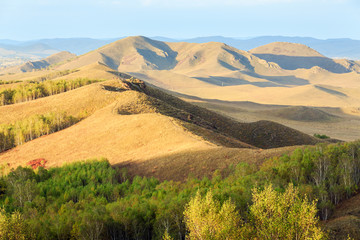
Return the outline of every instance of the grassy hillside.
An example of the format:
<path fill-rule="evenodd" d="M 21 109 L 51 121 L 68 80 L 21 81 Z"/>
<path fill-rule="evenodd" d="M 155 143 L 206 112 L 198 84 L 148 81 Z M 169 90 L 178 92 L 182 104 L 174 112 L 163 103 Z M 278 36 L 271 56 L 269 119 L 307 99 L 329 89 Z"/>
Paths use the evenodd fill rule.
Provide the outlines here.
<path fill-rule="evenodd" d="M 273 115 L 274 116 L 286 119 L 299 121 L 320 122 L 327 122 L 336 121 L 339 117 L 336 116 L 328 113 L 319 109 L 306 107 L 288 107 L 284 108 L 264 111 L 263 114 Z"/>
<path fill-rule="evenodd" d="M 60 94 L 38 99 L 32 101 L 20 103 L 12 105 L 0 106 L 0 123 L 11 123 L 15 121 L 23 119 L 36 114 L 44 114 L 49 112 L 64 111 L 71 115 L 76 115 L 84 111 L 91 113 L 113 102 L 116 98 L 118 94 L 117 92 L 110 92 L 103 89 L 101 83 L 97 83 L 86 86 L 67 92 Z"/>
<path fill-rule="evenodd" d="M 117 74 L 129 80 L 111 80 L 100 83 L 96 83 L 60 94 L 23 103 L 0 107 L 5 114 L 1 114 L 0 122 L 9 124 L 19 120 L 29 118 L 35 114 L 45 114 L 49 112 L 63 111 L 70 115 L 75 117 L 86 114 L 87 118 L 74 125 L 63 130 L 31 141 L 6 152 L 0 155 L 0 162 L 8 163 L 12 166 L 23 165 L 34 159 L 45 158 L 50 166 L 58 166 L 65 162 L 71 162 L 80 159 L 103 156 L 109 159 L 111 164 L 129 165 L 131 170 L 134 174 L 141 173 L 145 175 L 154 174 L 162 179 L 182 179 L 185 172 L 192 171 L 198 176 L 209 174 L 220 167 L 225 167 L 229 164 L 245 160 L 250 157 L 256 162 L 268 156 L 277 155 L 290 150 L 291 148 L 268 150 L 260 150 L 256 148 L 272 148 L 295 145 L 314 144 L 321 141 L 310 136 L 276 123 L 263 121 L 249 124 L 240 123 L 210 111 L 185 102 L 141 81 L 121 73 Z M 190 159 L 197 160 L 188 165 Z M 211 165 L 204 168 L 206 162 Z M 179 168 L 185 171 L 178 172 Z"/>
<path fill-rule="evenodd" d="M 315 144 L 317 140 L 307 135 L 295 130 L 273 122 L 267 121 L 260 121 L 253 123 L 240 123 L 231 119 L 202 108 L 194 106 L 155 88 L 148 88 L 144 90 L 149 96 L 157 98 L 171 105 L 178 109 L 160 109 L 160 112 L 167 115 L 174 116 L 177 118 L 188 121 L 212 130 L 226 133 L 228 135 L 254 146 L 262 148 L 271 148 L 285 146 L 309 144 Z"/>

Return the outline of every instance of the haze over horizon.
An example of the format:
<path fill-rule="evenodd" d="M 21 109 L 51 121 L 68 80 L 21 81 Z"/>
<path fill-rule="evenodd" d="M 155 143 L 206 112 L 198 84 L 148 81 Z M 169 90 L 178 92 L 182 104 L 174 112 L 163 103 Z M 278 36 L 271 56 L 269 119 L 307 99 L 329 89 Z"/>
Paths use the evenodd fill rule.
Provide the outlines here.
<path fill-rule="evenodd" d="M 251 37 L 268 35 L 299 36 L 323 39 L 336 38 L 345 38 L 360 39 L 360 32 L 354 30 L 352 23 L 360 22 L 360 3 L 354 0 L 319 0 L 315 1 L 305 0 L 264 0 L 246 1 L 224 0 L 226 1 L 212 0 L 208 1 L 202 0 L 193 1 L 187 0 L 180 1 L 158 0 L 138 0 L 130 2 L 122 0 L 109 0 L 101 1 L 97 0 L 61 1 L 37 0 L 31 2 L 23 0 L 16 0 L 1 3 L 0 14 L 0 26 L 2 30 L 0 39 L 29 40 L 47 38 L 71 38 L 75 37 L 108 38 L 137 35 L 151 36 L 160 36 L 180 39 L 205 36 Z"/>

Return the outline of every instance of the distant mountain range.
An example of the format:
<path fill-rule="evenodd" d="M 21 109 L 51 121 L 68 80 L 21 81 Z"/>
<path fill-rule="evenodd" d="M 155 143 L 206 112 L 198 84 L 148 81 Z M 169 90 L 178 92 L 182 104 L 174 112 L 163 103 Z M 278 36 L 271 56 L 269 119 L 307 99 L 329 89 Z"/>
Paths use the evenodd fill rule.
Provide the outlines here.
<path fill-rule="evenodd" d="M 303 44 L 308 46 L 316 50 L 322 54 L 328 57 L 335 58 L 346 58 L 356 60 L 360 60 L 360 40 L 355 40 L 347 38 L 331 39 L 327 39 L 325 40 L 308 37 L 297 37 L 275 36 L 262 36 L 253 38 L 243 39 L 233 38 L 229 37 L 215 36 L 211 36 L 207 37 L 203 37 L 181 40 L 172 39 L 160 37 L 153 37 L 152 39 L 163 41 L 174 42 L 182 41 L 194 43 L 204 43 L 213 41 L 217 42 L 221 42 L 226 44 L 237 48 L 243 50 L 248 50 L 267 44 L 274 42 L 286 42 Z"/>
<path fill-rule="evenodd" d="M 345 58 L 357 60 L 360 60 L 360 40 L 355 40 L 346 38 L 340 39 L 328 39 L 324 40 L 307 37 L 266 36 L 245 39 L 217 36 L 210 36 L 188 39 L 175 39 L 163 37 L 151 37 L 152 39 L 167 42 L 183 42 L 196 43 L 217 42 L 221 42 L 234 47 L 245 51 L 267 44 L 274 42 L 283 42 L 298 43 L 306 45 L 314 49 L 325 56 L 333 58 Z M 67 38 L 45 39 L 26 41 L 18 41 L 6 39 L 0 39 L 0 57 L 19 57 L 33 59 L 39 59 L 61 51 L 68 51 L 77 55 L 81 55 L 115 41 L 125 37 L 118 37 L 120 38 L 106 39 L 78 38 Z"/>
<path fill-rule="evenodd" d="M 56 39 L 44 39 L 28 41 L 18 41 L 6 39 L 0 39 L 0 67 L 10 67 L 20 65 L 26 62 L 31 61 L 36 61 L 54 54 L 64 51 L 70 52 L 79 55 L 83 54 L 101 47 L 118 39 L 107 39 L 75 38 L 58 38 Z"/>
<path fill-rule="evenodd" d="M 54 39 L 45 39 L 26 41 L 17 41 L 5 39 L 0 39 L 0 49 L 4 49 L 21 53 L 30 53 L 37 54 L 42 57 L 49 56 L 48 52 L 50 51 L 52 52 L 50 55 L 56 52 L 67 51 L 79 55 L 83 54 L 107 44 L 121 38 L 113 39 L 103 39 L 81 38 L 56 38 Z"/>

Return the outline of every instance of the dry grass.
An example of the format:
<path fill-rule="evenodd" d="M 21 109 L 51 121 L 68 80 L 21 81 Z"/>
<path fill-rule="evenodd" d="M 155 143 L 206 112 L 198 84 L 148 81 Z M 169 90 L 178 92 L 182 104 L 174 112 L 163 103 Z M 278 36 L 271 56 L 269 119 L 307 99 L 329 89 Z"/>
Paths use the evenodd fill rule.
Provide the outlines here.
<path fill-rule="evenodd" d="M 358 239 L 360 235 L 360 196 L 359 194 L 349 199 L 344 201 L 338 205 L 331 219 L 322 223 L 324 226 L 331 230 L 331 239 L 347 239 L 348 235 L 354 239 Z"/>
<path fill-rule="evenodd" d="M 287 147 L 263 150 L 259 149 L 239 148 L 233 148 L 219 147 L 201 150 L 193 149 L 176 153 L 169 153 L 159 157 L 153 158 L 143 161 L 126 161 L 116 165 L 121 167 L 125 167 L 129 170 L 129 174 L 133 176 L 137 175 L 150 177 L 153 176 L 161 180 L 168 180 L 183 181 L 190 177 L 201 178 L 205 176 L 211 177 L 215 170 L 225 171 L 232 164 L 236 165 L 241 162 L 259 164 L 268 158 L 281 155 L 292 151 L 297 147 L 291 146 L 293 147 Z"/>
<path fill-rule="evenodd" d="M 276 122 L 308 134 L 312 136 L 313 134 L 318 133 L 327 135 L 333 138 L 345 141 L 352 141 L 360 139 L 360 116 L 360 111 L 355 108 L 344 109 L 336 108 L 323 108 L 301 107 L 292 107 L 280 105 L 265 105 L 248 102 L 217 101 L 202 99 L 194 99 L 187 97 L 182 98 L 196 105 L 203 107 L 234 119 L 241 122 L 255 122 L 261 120 L 267 120 Z M 299 112 L 296 111 L 298 108 Z M 310 114 L 305 113 L 310 112 Z"/>
<path fill-rule="evenodd" d="M 150 96 L 166 103 L 157 107 L 160 113 L 183 120 L 213 131 L 221 133 L 256 147 L 265 148 L 270 148 L 286 146 L 310 144 L 314 144 L 318 142 L 318 140 L 314 138 L 295 130 L 273 122 L 265 121 L 260 121 L 252 123 L 241 123 L 237 121 L 203 108 L 201 108 L 185 102 L 162 91 L 155 88 L 148 88 L 144 91 Z"/>
<path fill-rule="evenodd" d="M 113 104 L 97 112 L 88 118 L 69 128 L 59 132 L 34 140 L 0 155 L 0 162 L 5 163 L 9 163 L 13 166 L 22 165 L 33 159 L 44 158 L 48 161 L 48 166 L 58 166 L 64 163 L 84 159 L 99 157 L 107 157 L 112 165 L 126 161 L 141 161 L 161 156 L 170 153 L 175 153 L 182 151 L 203 150 L 216 148 L 215 145 L 204 141 L 199 137 L 186 131 L 174 121 L 170 118 L 154 113 L 130 115 L 120 115 L 113 112 L 117 104 Z"/>
<path fill-rule="evenodd" d="M 76 79 L 80 78 L 99 79 L 104 79 L 109 80 L 118 78 L 111 72 L 114 71 L 110 68 L 104 65 L 97 62 L 94 63 L 80 68 L 75 72 L 65 76 L 56 78 L 57 80 L 62 79 Z"/>
<path fill-rule="evenodd" d="M 285 119 L 298 121 L 319 122 L 329 122 L 338 120 L 339 117 L 336 116 L 328 113 L 319 109 L 309 107 L 297 106 L 295 107 L 288 107 L 270 110 L 266 110 L 262 113 Z"/>

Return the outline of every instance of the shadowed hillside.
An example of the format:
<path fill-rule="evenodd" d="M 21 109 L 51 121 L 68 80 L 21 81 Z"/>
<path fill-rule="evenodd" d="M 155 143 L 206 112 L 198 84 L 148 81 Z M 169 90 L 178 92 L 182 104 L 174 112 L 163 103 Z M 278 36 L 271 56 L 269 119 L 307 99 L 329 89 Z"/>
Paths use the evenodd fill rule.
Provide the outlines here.
<path fill-rule="evenodd" d="M 262 148 L 269 148 L 285 146 L 309 144 L 314 144 L 319 141 L 307 135 L 295 130 L 273 122 L 267 121 L 260 121 L 253 123 L 241 123 L 210 111 L 204 108 L 198 107 L 188 103 L 154 88 L 149 88 L 144 90 L 147 94 L 163 101 L 170 105 L 175 109 L 170 108 L 168 109 L 158 109 L 162 114 L 169 115 L 185 121 L 191 122 L 214 131 L 224 132 L 228 135 L 254 146 Z"/>
<path fill-rule="evenodd" d="M 331 219 L 323 223 L 325 227 L 331 230 L 331 239 L 345 239 L 349 236 L 356 239 L 360 236 L 360 229 L 359 231 L 360 223 L 360 194 L 358 194 L 353 197 L 344 201 L 337 206 Z"/>
<path fill-rule="evenodd" d="M 338 119 L 338 117 L 334 115 L 330 114 L 318 109 L 314 108 L 305 107 L 301 106 L 296 106 L 298 107 L 288 107 L 279 109 L 263 111 L 262 113 L 267 114 L 286 119 L 300 121 L 326 122 Z"/>

